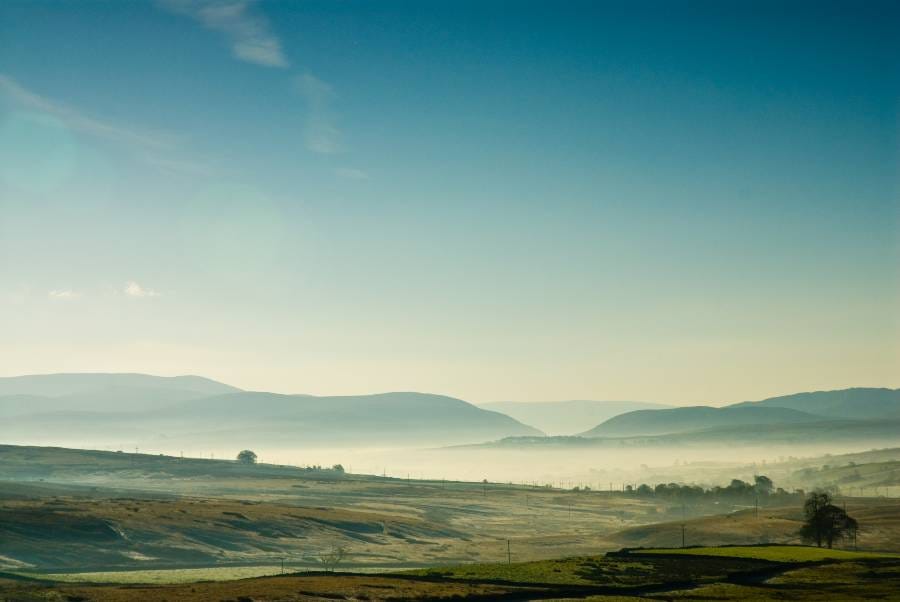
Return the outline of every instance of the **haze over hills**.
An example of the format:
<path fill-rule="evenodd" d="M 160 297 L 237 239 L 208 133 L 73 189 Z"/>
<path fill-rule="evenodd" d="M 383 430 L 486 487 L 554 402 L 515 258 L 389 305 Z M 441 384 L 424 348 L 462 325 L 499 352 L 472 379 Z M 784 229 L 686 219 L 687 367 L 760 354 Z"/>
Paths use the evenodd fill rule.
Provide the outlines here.
<path fill-rule="evenodd" d="M 4 417 L 41 412 L 124 411 L 145 411 L 182 401 L 214 395 L 241 391 L 235 387 L 199 376 L 162 377 L 142 374 L 92 373 L 33 375 L 0 378 L 0 417 Z"/>
<path fill-rule="evenodd" d="M 637 410 L 669 408 L 673 406 L 647 402 L 625 401 L 570 400 L 572 401 L 527 402 L 504 401 L 480 404 L 480 407 L 504 413 L 524 423 L 534 426 L 551 435 L 570 435 L 583 431 L 586 425 L 596 424 L 623 413 Z"/>
<path fill-rule="evenodd" d="M 844 390 L 811 392 L 776 397 L 754 402 L 743 402 L 719 408 L 706 406 L 681 407 L 656 410 L 641 410 L 625 413 L 611 418 L 580 435 L 588 437 L 614 437 L 669 434 L 723 427 L 736 427 L 756 425 L 787 425 L 799 423 L 825 422 L 840 423 L 845 421 L 900 418 L 900 390 L 865 388 L 853 388 Z"/>
<path fill-rule="evenodd" d="M 776 407 L 733 407 L 719 408 L 704 406 L 694 406 L 656 410 L 641 410 L 629 412 L 609 419 L 597 426 L 580 434 L 586 437 L 618 437 L 666 434 L 693 431 L 718 427 L 727 427 L 749 425 L 785 424 L 823 421 L 823 417 L 791 409 Z"/>
<path fill-rule="evenodd" d="M 198 376 L 160 377 L 138 374 L 60 374 L 0 378 L 0 437 L 8 442 L 77 445 L 133 445 L 182 448 L 224 449 L 236 446 L 294 450 L 301 447 L 430 447 L 476 444 L 516 437 L 530 445 L 577 444 L 579 437 L 562 437 L 550 442 L 534 424 L 552 432 L 574 432 L 591 422 L 590 416 L 606 416 L 601 423 L 579 435 L 585 439 L 644 441 L 641 445 L 729 442 L 734 444 L 773 441 L 791 444 L 831 438 L 842 441 L 869 438 L 890 442 L 894 421 L 900 417 L 900 391 L 888 389 L 854 389 L 796 394 L 718 408 L 703 406 L 646 408 L 647 403 L 579 401 L 526 403 L 502 402 L 477 406 L 453 397 L 423 393 L 403 392 L 348 396 L 287 395 L 246 391 Z"/>
<path fill-rule="evenodd" d="M 241 391 L 233 387 L 198 377 L 165 378 L 142 375 L 47 375 L 3 380 L 8 395 L 0 398 L 0 414 L 6 418 L 0 425 L 0 436 L 7 441 L 80 444 L 102 441 L 112 445 L 123 441 L 145 444 L 152 442 L 183 445 L 228 446 L 287 447 L 315 445 L 383 445 L 409 444 L 422 445 L 475 442 L 513 436 L 542 436 L 542 432 L 506 416 L 448 396 L 406 392 L 351 396 L 282 395 L 273 393 Z M 56 395 L 39 397 L 32 392 Z"/>
<path fill-rule="evenodd" d="M 634 451 L 641 448 L 661 450 L 692 447 L 700 449 L 732 452 L 741 447 L 753 447 L 763 451 L 777 444 L 784 451 L 790 447 L 796 448 L 799 453 L 808 453 L 809 449 L 823 450 L 815 453 L 826 453 L 829 449 L 851 454 L 852 449 L 868 449 L 895 446 L 900 442 L 900 419 L 892 418 L 880 420 L 828 420 L 808 422 L 757 424 L 735 426 L 731 425 L 655 435 L 614 436 L 592 436 L 514 437 L 473 446 L 460 446 L 459 449 L 479 447 L 484 448 L 517 448 L 548 449 L 556 447 L 569 448 L 603 448 Z"/>
<path fill-rule="evenodd" d="M 82 394 L 113 388 L 135 388 L 189 391 L 199 394 L 212 395 L 240 391 L 238 388 L 200 376 L 190 375 L 167 377 L 136 373 L 58 373 L 54 374 L 28 375 L 7 377 L 0 377 L 0 395 L 22 394 L 53 397 Z"/>
<path fill-rule="evenodd" d="M 709 447 L 723 446 L 727 447 L 781 445 L 796 447 L 834 445 L 896 446 L 900 441 L 900 391 L 888 389 L 855 388 L 846 390 L 803 393 L 772 398 L 756 402 L 745 402 L 723 407 L 696 406 L 632 411 L 611 418 L 580 435 L 537 438 L 514 438 L 487 444 L 488 447 L 513 448 L 594 447 L 643 448 L 677 447 L 694 445 Z"/>
<path fill-rule="evenodd" d="M 730 407 L 775 407 L 788 408 L 834 418 L 848 418 L 855 419 L 878 418 L 886 416 L 900 417 L 900 389 L 859 387 L 842 390 L 807 392 L 770 398 L 759 401 L 747 401 L 736 404 Z"/>

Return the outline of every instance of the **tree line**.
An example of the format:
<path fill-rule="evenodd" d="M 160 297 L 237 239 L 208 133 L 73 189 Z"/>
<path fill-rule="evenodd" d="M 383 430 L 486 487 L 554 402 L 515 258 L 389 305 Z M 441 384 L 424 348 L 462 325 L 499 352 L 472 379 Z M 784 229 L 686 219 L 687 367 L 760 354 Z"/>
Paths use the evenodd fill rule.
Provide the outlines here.
<path fill-rule="evenodd" d="M 752 483 L 737 479 L 733 479 L 728 486 L 717 486 L 706 488 L 701 486 L 675 483 L 661 483 L 654 486 L 643 484 L 636 487 L 630 485 L 626 487 L 625 492 L 638 497 L 657 497 L 685 502 L 723 501 L 738 502 L 747 502 L 761 500 L 784 501 L 804 495 L 802 490 L 789 492 L 782 488 L 776 488 L 772 480 L 764 475 L 756 475 Z"/>

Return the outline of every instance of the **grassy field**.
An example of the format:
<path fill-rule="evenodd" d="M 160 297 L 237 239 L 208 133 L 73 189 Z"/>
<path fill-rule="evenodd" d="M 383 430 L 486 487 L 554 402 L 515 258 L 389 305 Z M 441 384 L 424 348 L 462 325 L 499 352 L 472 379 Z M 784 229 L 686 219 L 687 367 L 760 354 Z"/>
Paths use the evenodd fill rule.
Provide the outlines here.
<path fill-rule="evenodd" d="M 346 566 L 355 570 L 427 566 L 501 560 L 506 557 L 506 539 L 512 540 L 513 559 L 519 561 L 593 553 L 618 547 L 604 542 L 604 537 L 623 528 L 655 522 L 669 513 L 671 505 L 602 492 L 578 492 L 495 483 L 423 481 L 304 471 L 296 468 L 262 465 L 249 467 L 230 462 L 89 451 L 0 446 L 0 568 L 50 573 L 207 567 L 225 564 L 278 565 L 283 558 L 289 565 L 318 565 L 320 555 L 334 544 L 348 548 Z"/>
<path fill-rule="evenodd" d="M 540 585 L 569 585 L 628 589 L 653 587 L 667 583 L 689 580 L 725 579 L 731 572 L 753 570 L 765 567 L 767 563 L 754 560 L 723 557 L 720 561 L 697 557 L 669 558 L 658 556 L 649 558 L 620 556 L 589 556 L 523 563 L 509 563 L 474 564 L 443 568 L 413 571 L 405 574 L 446 579 Z"/>
<path fill-rule="evenodd" d="M 704 547 L 676 549 L 669 548 L 661 549 L 647 549 L 635 550 L 634 553 L 642 555 L 651 554 L 698 556 L 708 556 L 751 559 L 778 562 L 818 562 L 826 560 L 859 560 L 882 559 L 900 559 L 900 554 L 869 552 L 801 546 L 730 546 L 726 547 Z"/>
<path fill-rule="evenodd" d="M 781 544 L 801 544 L 798 534 L 803 519 L 801 507 L 792 506 L 761 509 L 758 514 L 753 508 L 715 515 L 629 527 L 611 534 L 606 538 L 611 546 L 636 548 L 671 547 L 681 547 L 683 524 L 686 544 L 690 546 L 715 546 L 776 543 Z M 876 498 L 848 498 L 838 497 L 837 502 L 847 508 L 848 513 L 859 521 L 858 549 L 868 551 L 891 551 L 900 552 L 900 499 Z"/>
<path fill-rule="evenodd" d="M 706 549 L 704 557 L 681 550 L 660 550 L 656 553 L 629 552 L 602 556 L 589 556 L 537 562 L 480 564 L 381 575 L 337 574 L 294 575 L 162 585 L 148 584 L 85 584 L 15 579 L 0 574 L 0 599 L 21 602 L 55 601 L 116 602 L 139 600 L 150 602 L 241 602 L 335 600 L 403 601 L 408 600 L 532 600 L 543 599 L 566 600 L 820 600 L 897 599 L 900 594 L 900 558 L 860 554 L 838 559 L 819 558 L 815 564 L 796 562 L 789 559 L 809 557 L 807 548 L 787 550 L 772 548 Z"/>
<path fill-rule="evenodd" d="M 0 572 L 0 600 L 76 600 L 106 602 L 137 599 L 202 601 L 348 599 L 364 600 L 475 599 L 691 598 L 691 591 L 729 599 L 778 599 L 779 592 L 790 591 L 789 599 L 814 599 L 816 579 L 840 580 L 846 594 L 885 591 L 869 574 L 896 586 L 900 558 L 874 552 L 900 550 L 900 499 L 837 498 L 860 523 L 859 546 L 868 553 L 827 552 L 805 547 L 756 547 L 747 544 L 796 542 L 802 514 L 800 506 L 737 510 L 728 504 L 689 509 L 663 499 L 597 491 L 584 492 L 509 484 L 409 480 L 302 470 L 296 468 L 101 452 L 0 446 Z M 308 574 L 334 544 L 344 546 L 349 554 L 336 575 Z M 688 544 L 702 547 L 683 550 L 662 549 L 680 545 L 683 525 Z M 622 554 L 602 554 L 622 548 L 653 548 Z M 282 559 L 287 569 L 305 572 L 280 577 Z"/>

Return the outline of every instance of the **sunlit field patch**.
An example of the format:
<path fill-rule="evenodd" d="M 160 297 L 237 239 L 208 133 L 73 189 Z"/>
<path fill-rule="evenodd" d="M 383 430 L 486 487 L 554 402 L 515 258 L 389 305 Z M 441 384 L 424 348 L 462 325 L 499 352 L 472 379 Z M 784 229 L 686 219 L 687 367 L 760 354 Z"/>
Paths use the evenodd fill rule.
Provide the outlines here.
<path fill-rule="evenodd" d="M 802 546 L 725 546 L 721 547 L 675 548 L 669 549 L 642 549 L 633 553 L 640 554 L 688 555 L 742 558 L 780 562 L 813 562 L 827 560 L 852 560 L 900 558 L 898 554 L 871 552 L 863 552 Z"/>
<path fill-rule="evenodd" d="M 105 583 L 128 584 L 167 584 L 188 583 L 202 581 L 222 581 L 276 575 L 281 572 L 280 566 L 249 566 L 245 567 L 222 567 L 121 571 L 87 572 L 50 574 L 17 573 L 22 575 L 52 581 L 72 583 Z"/>

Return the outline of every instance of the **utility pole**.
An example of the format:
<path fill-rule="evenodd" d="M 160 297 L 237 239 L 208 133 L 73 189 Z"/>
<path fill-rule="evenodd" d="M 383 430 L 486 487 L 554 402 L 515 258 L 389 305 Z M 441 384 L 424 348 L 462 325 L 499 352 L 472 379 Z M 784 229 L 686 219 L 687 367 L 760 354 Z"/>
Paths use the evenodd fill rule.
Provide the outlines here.
<path fill-rule="evenodd" d="M 507 539 L 507 549 L 508 565 L 511 564 L 511 558 L 510 541 L 511 540 Z"/>
<path fill-rule="evenodd" d="M 284 559 L 282 556 L 281 561 L 281 573 L 283 576 L 284 572 Z"/>
<path fill-rule="evenodd" d="M 682 539 L 681 547 L 685 549 L 685 525 L 683 522 L 681 525 L 681 541 Z"/>
<path fill-rule="evenodd" d="M 757 493 L 755 500 L 755 517 L 758 521 L 759 515 L 759 497 Z"/>

